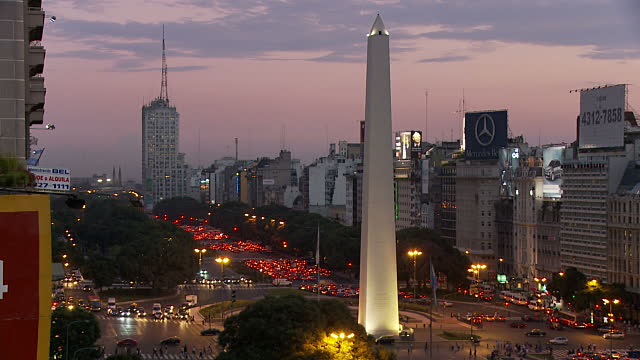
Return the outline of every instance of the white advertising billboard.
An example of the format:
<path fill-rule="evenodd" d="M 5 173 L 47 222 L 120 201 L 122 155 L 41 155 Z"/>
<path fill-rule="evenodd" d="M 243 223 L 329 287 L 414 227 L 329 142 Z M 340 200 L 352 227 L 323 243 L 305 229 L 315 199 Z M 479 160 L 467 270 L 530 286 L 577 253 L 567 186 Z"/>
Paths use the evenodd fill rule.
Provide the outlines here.
<path fill-rule="evenodd" d="M 580 149 L 596 148 L 619 147 L 624 146 L 625 85 L 616 85 L 580 91 L 579 143 Z"/>
<path fill-rule="evenodd" d="M 548 147 L 543 150 L 543 170 L 544 174 L 543 191 L 543 196 L 546 198 L 560 198 L 562 193 L 561 194 L 562 176 L 563 172 L 562 165 L 562 161 L 564 156 L 565 146 L 551 146 L 553 147 Z"/>
<path fill-rule="evenodd" d="M 36 176 L 36 190 L 47 192 L 59 192 L 61 191 L 66 192 L 70 190 L 70 170 L 63 168 L 51 168 L 35 167 L 29 166 L 27 170 Z"/>

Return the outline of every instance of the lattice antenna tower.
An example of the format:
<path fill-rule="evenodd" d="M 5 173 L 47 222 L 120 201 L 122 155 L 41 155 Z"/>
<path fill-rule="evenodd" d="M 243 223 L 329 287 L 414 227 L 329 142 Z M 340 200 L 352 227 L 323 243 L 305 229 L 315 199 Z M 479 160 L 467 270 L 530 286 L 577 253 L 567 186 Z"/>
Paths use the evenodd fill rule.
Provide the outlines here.
<path fill-rule="evenodd" d="M 164 25 L 163 23 L 162 36 L 162 69 L 161 90 L 160 99 L 164 100 L 167 104 L 169 101 L 168 97 L 167 76 L 167 66 L 166 57 L 165 36 Z"/>

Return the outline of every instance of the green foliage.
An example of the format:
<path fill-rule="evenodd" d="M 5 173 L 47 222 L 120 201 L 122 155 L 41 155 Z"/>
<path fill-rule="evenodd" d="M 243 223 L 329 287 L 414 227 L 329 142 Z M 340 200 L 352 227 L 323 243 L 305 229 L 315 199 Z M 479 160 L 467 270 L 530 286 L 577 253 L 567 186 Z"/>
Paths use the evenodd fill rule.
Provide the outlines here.
<path fill-rule="evenodd" d="M 88 347 L 96 346 L 95 342 L 99 339 L 101 334 L 98 322 L 93 314 L 78 308 L 72 310 L 62 307 L 53 311 L 52 316 L 51 332 L 50 353 L 51 356 L 57 355 L 57 359 L 65 355 L 66 349 L 67 329 L 69 344 L 68 353 L 70 359 L 76 350 Z M 87 349 L 77 353 L 77 359 L 82 360 L 96 359 L 102 353 L 98 350 L 91 350 Z"/>
<path fill-rule="evenodd" d="M 430 281 L 430 269 L 429 258 L 433 261 L 435 271 L 443 273 L 447 276 L 448 283 L 455 286 L 466 282 L 467 270 L 470 265 L 468 258 L 441 238 L 438 232 L 429 229 L 419 228 L 409 228 L 397 232 L 396 236 L 397 244 L 398 265 L 399 277 L 408 281 L 409 277 L 413 277 L 413 258 L 408 255 L 407 252 L 414 249 L 420 250 L 423 254 L 416 257 L 416 269 L 418 281 L 423 282 Z"/>
<path fill-rule="evenodd" d="M 564 275 L 554 274 L 548 285 L 549 291 L 567 301 L 571 302 L 572 296 L 585 288 L 587 281 L 586 276 L 574 267 L 570 267 L 564 271 Z"/>
<path fill-rule="evenodd" d="M 53 205 L 54 239 L 63 238 L 67 228 L 74 235 L 77 246 L 72 248 L 68 244 L 56 245 L 56 252 L 67 251 L 71 256 L 71 263 L 80 265 L 82 271 L 95 280 L 97 287 L 109 285 L 118 278 L 127 281 L 145 282 L 156 288 L 171 288 L 193 277 L 197 267 L 197 261 L 193 252 L 193 238 L 191 234 L 172 224 L 150 218 L 138 209 L 131 207 L 128 203 L 110 199 L 94 199 L 87 200 L 87 209 L 80 213 L 75 213 L 57 204 Z"/>
<path fill-rule="evenodd" d="M 356 323 L 347 307 L 336 300 L 309 301 L 300 296 L 290 295 L 282 297 L 269 296 L 246 307 L 244 311 L 225 320 L 225 330 L 219 336 L 219 344 L 227 350 L 219 355 L 218 360 L 245 360 L 260 359 L 264 360 L 279 359 L 289 360 L 372 359 L 393 359 L 393 357 L 380 357 L 388 355 L 377 351 L 371 339 L 367 338 L 364 328 Z M 355 334 L 352 338 L 336 339 L 329 335 L 333 333 Z"/>
<path fill-rule="evenodd" d="M 154 207 L 153 214 L 160 216 L 162 218 L 165 214 L 171 220 L 178 219 L 183 216 L 188 219 L 190 217 L 203 219 L 207 217 L 208 207 L 193 198 L 187 197 L 173 197 L 175 198 L 165 199 L 157 203 Z"/>
<path fill-rule="evenodd" d="M 18 159 L 14 157 L 0 154 L 0 187 L 11 188 L 23 188 L 32 185 L 35 181 L 33 174 L 29 173 L 24 165 L 24 163 Z"/>
<path fill-rule="evenodd" d="M 603 314 L 607 314 L 610 307 L 603 305 L 602 299 L 618 299 L 624 304 L 631 304 L 631 294 L 625 291 L 625 288 L 623 284 L 602 284 L 598 283 L 596 286 L 588 285 L 581 290 L 575 293 L 575 297 L 570 300 L 574 308 L 578 312 L 593 308 L 596 304 L 600 304 Z M 623 306 L 621 305 L 613 305 L 614 312 L 618 312 L 617 306 Z"/>

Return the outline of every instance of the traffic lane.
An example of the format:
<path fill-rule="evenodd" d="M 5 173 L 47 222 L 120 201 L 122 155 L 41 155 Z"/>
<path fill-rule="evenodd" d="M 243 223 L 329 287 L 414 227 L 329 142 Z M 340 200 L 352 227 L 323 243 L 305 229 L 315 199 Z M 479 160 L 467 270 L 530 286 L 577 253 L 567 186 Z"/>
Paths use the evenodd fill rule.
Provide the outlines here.
<path fill-rule="evenodd" d="M 181 291 L 181 295 L 170 297 L 160 301 L 140 301 L 136 302 L 138 306 L 142 306 L 149 315 L 151 311 L 153 303 L 160 303 L 163 308 L 167 305 L 171 305 L 178 307 L 186 301 L 184 296 L 193 294 L 198 296 L 198 302 L 197 306 L 201 306 L 231 300 L 232 290 L 236 290 L 236 299 L 249 300 L 263 297 L 274 287 L 269 285 L 253 285 L 249 286 L 243 285 L 228 285 L 213 287 L 198 285 L 184 287 Z M 128 302 L 121 306 L 126 309 L 132 302 Z"/>
<path fill-rule="evenodd" d="M 186 344 L 190 353 L 194 345 L 200 351 L 203 347 L 207 348 L 210 344 L 214 350 L 217 346 L 217 337 L 200 335 L 200 331 L 209 326 L 184 321 L 174 320 L 155 321 L 148 318 L 139 319 L 137 318 L 108 318 L 104 317 L 99 319 L 102 335 L 98 342 L 106 348 L 108 353 L 115 353 L 116 345 L 118 341 L 128 338 L 138 341 L 138 346 L 142 353 L 152 353 L 154 348 L 159 348 L 162 340 L 174 336 L 178 337 L 181 341 L 179 346 L 168 346 L 170 354 L 174 354 L 180 352 Z M 219 327 L 219 324 L 214 323 L 211 327 Z"/>
<path fill-rule="evenodd" d="M 474 327 L 473 332 L 481 336 L 483 342 L 490 341 L 495 345 L 495 341 L 509 341 L 522 344 L 524 343 L 546 345 L 551 338 L 558 337 L 566 337 L 570 342 L 566 345 L 551 345 L 555 349 L 575 349 L 581 346 L 586 349 L 588 344 L 595 344 L 598 350 L 608 349 L 612 340 L 605 339 L 593 329 L 578 329 L 566 328 L 562 330 L 552 330 L 546 327 L 546 323 L 541 324 L 532 322 L 526 323 L 528 326 L 522 329 L 509 327 L 511 322 L 502 323 L 490 322 L 483 324 L 482 330 Z M 640 341 L 640 335 L 636 334 L 631 334 L 622 339 L 613 339 L 613 349 L 627 349 Z M 529 331 L 536 328 L 540 329 L 547 334 L 543 337 L 529 337 L 524 334 Z"/>

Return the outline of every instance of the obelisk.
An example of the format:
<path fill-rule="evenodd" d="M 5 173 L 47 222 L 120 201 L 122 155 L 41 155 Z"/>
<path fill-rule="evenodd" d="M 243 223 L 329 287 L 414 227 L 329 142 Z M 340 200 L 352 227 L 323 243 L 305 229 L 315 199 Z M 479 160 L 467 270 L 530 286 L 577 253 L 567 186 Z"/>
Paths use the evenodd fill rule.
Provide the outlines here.
<path fill-rule="evenodd" d="M 360 292 L 359 301 L 358 322 L 365 327 L 367 332 L 377 338 L 386 335 L 398 335 L 399 329 L 395 226 L 393 193 L 393 174 L 390 78 L 389 35 L 379 14 L 368 34 L 366 89 L 365 122 L 364 169 L 363 178 L 363 204 L 361 238 Z"/>

